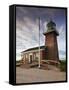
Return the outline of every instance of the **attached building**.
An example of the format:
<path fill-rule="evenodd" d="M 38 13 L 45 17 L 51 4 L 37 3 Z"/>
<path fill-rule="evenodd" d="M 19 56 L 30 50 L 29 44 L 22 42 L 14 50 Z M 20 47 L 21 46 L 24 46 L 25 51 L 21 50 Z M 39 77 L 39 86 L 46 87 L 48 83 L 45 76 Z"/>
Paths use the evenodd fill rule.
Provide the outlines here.
<path fill-rule="evenodd" d="M 58 47 L 57 41 L 57 37 L 59 34 L 56 29 L 56 24 L 52 21 L 50 21 L 47 25 L 47 32 L 43 33 L 45 37 L 45 46 L 40 46 L 40 60 L 59 60 Z M 30 48 L 20 53 L 22 53 L 22 58 L 25 63 L 31 63 L 35 60 L 38 60 L 39 58 L 39 47 L 33 47 L 35 48 Z"/>

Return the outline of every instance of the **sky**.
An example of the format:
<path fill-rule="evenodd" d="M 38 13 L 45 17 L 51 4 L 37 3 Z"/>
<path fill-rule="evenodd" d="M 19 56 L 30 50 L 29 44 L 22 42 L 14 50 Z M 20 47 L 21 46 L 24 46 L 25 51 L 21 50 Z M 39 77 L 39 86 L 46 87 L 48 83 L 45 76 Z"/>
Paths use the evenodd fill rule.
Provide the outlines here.
<path fill-rule="evenodd" d="M 39 16 L 40 18 L 40 45 L 45 45 L 45 38 L 43 34 L 43 33 L 47 31 L 47 27 L 46 26 L 47 24 L 51 19 L 54 23 L 55 21 L 56 26 L 56 30 L 59 32 L 59 36 L 57 37 L 58 47 L 59 53 L 59 57 L 60 59 L 64 59 L 66 56 L 66 16 L 65 9 L 48 8 L 43 8 L 31 7 L 33 8 L 29 7 L 16 7 L 16 51 L 17 59 L 21 58 L 20 57 L 20 53 L 25 50 L 29 48 L 30 48 L 34 47 L 39 46 Z"/>

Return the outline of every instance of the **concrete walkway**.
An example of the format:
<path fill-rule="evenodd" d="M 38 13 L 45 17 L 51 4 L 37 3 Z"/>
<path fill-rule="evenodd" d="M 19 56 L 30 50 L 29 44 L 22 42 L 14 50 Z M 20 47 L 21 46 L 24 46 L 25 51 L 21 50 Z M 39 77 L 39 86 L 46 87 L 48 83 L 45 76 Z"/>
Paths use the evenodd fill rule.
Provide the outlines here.
<path fill-rule="evenodd" d="M 43 82 L 56 81 L 62 81 L 66 80 L 66 76 L 65 72 L 56 71 L 52 70 L 45 70 L 33 68 L 31 69 L 26 69 L 18 67 L 16 67 L 16 83 L 25 83 L 38 82 Z"/>

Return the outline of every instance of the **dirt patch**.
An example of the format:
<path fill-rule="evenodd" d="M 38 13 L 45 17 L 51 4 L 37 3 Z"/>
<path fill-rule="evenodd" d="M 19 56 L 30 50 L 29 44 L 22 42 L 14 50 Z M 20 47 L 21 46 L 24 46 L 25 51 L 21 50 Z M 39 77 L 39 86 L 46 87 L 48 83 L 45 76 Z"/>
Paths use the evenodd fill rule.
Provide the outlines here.
<path fill-rule="evenodd" d="M 38 82 L 43 82 L 56 81 L 65 81 L 66 79 L 66 73 L 65 72 L 61 72 L 56 70 L 46 70 L 35 68 L 26 69 L 18 67 L 16 67 L 16 83 L 25 83 Z"/>

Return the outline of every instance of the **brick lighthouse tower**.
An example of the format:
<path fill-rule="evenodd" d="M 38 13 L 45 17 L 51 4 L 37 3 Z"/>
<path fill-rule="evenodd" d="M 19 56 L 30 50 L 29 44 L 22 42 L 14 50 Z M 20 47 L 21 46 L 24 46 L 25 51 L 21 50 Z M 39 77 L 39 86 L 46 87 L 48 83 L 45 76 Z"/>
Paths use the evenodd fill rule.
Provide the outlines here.
<path fill-rule="evenodd" d="M 57 41 L 57 37 L 59 34 L 56 30 L 56 24 L 52 21 L 50 21 L 47 25 L 47 32 L 44 33 L 45 37 L 45 45 L 47 49 L 46 55 L 46 59 L 51 60 L 59 60 L 58 49 Z"/>

